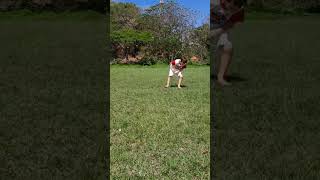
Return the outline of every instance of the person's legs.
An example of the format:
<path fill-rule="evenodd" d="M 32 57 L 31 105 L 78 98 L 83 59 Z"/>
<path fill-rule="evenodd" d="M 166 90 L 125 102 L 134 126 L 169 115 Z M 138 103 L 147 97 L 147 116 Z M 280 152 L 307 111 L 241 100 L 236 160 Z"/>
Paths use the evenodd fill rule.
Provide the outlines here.
<path fill-rule="evenodd" d="M 181 88 L 181 84 L 183 79 L 183 76 L 181 72 L 179 72 L 178 77 L 179 77 L 178 84 L 178 88 Z"/>
<path fill-rule="evenodd" d="M 228 33 L 224 33 L 220 38 L 218 44 L 219 47 L 222 47 L 218 50 L 220 50 L 219 55 L 220 59 L 219 69 L 218 75 L 217 73 L 218 83 L 219 83 L 224 86 L 225 85 L 231 85 L 231 83 L 227 82 L 225 78 L 232 59 L 233 50 L 231 40 L 230 42 Z"/>
<path fill-rule="evenodd" d="M 172 72 L 172 68 L 170 65 L 169 72 L 169 73 L 166 86 L 164 87 L 168 88 L 170 86 L 170 82 L 171 78 L 174 74 L 173 70 Z"/>
<path fill-rule="evenodd" d="M 227 78 L 229 68 L 232 61 L 233 55 L 233 49 L 226 50 L 229 51 L 226 53 L 229 53 L 230 58 L 227 65 L 226 70 L 224 74 L 224 79 L 227 80 L 226 78 Z"/>
<path fill-rule="evenodd" d="M 171 76 L 168 76 L 167 83 L 165 87 L 166 87 L 166 88 L 170 86 L 170 84 Z"/>
<path fill-rule="evenodd" d="M 221 52 L 219 70 L 217 79 L 218 77 L 218 82 L 222 85 L 231 85 L 231 83 L 227 82 L 225 79 L 226 73 L 231 62 L 232 56 L 232 49 L 223 49 Z"/>
<path fill-rule="evenodd" d="M 183 79 L 183 77 L 179 77 L 178 88 L 181 88 L 181 83 Z"/>
<path fill-rule="evenodd" d="M 183 79 L 183 77 L 179 77 L 178 84 L 178 88 L 181 88 L 181 84 Z"/>

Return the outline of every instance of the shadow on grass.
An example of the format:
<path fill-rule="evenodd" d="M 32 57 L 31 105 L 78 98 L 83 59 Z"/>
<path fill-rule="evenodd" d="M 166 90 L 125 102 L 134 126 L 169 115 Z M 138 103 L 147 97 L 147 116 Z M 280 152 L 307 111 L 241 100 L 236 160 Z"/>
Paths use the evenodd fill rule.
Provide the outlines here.
<path fill-rule="evenodd" d="M 178 87 L 178 85 L 176 84 L 174 85 L 170 85 L 170 87 Z M 188 86 L 184 85 L 181 85 L 181 88 L 186 88 Z"/>
<path fill-rule="evenodd" d="M 243 82 L 248 80 L 248 79 L 240 77 L 241 76 L 234 74 L 236 75 L 231 75 L 226 77 L 226 80 L 230 82 Z M 217 75 L 211 75 L 211 78 L 215 80 L 217 80 Z"/>

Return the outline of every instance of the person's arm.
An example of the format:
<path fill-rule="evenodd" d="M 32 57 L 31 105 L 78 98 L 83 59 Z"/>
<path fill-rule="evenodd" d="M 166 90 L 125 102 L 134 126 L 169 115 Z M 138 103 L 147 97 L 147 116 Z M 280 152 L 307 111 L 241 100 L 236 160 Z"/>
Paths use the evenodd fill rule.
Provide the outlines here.
<path fill-rule="evenodd" d="M 234 27 L 235 26 L 242 24 L 244 20 L 244 10 L 242 7 L 238 12 L 234 13 L 227 21 L 225 25 L 223 25 L 223 27 L 211 30 L 209 36 L 212 37 L 217 37 L 222 34 L 226 32 L 230 29 Z"/>
<path fill-rule="evenodd" d="M 182 64 L 180 68 L 181 68 L 182 71 L 184 69 L 188 66 L 186 64 Z"/>
<path fill-rule="evenodd" d="M 211 29 L 209 33 L 209 36 L 214 38 L 219 36 L 221 34 L 227 31 L 228 29 L 228 28 L 225 23 L 226 23 L 227 19 L 225 12 L 222 6 L 219 4 L 220 5 L 215 5 L 211 7 L 210 14 L 211 12 L 211 18 L 210 27 Z"/>
<path fill-rule="evenodd" d="M 244 22 L 245 14 L 243 6 L 242 8 L 241 8 L 237 11 L 232 14 L 228 19 L 226 24 L 232 24 L 232 26 L 235 26 L 243 23 Z"/>
<path fill-rule="evenodd" d="M 179 69 L 179 63 L 181 62 L 176 62 L 176 60 L 172 60 L 174 61 L 171 61 L 172 68 L 176 70 Z"/>
<path fill-rule="evenodd" d="M 174 63 L 176 64 L 172 65 L 172 68 L 175 70 L 179 70 L 180 72 L 181 68 L 181 65 L 183 64 L 179 63 Z"/>
<path fill-rule="evenodd" d="M 222 28 L 220 28 L 214 29 L 209 32 L 209 37 L 213 37 L 213 38 L 217 37 L 226 32 L 234 26 L 234 24 L 230 23 L 225 24 Z"/>

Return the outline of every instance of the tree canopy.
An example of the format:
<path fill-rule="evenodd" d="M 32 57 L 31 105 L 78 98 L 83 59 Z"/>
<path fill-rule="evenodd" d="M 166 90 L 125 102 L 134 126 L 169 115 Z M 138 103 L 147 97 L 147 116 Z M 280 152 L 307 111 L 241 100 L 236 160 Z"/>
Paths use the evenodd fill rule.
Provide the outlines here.
<path fill-rule="evenodd" d="M 170 61 L 171 59 L 184 56 L 189 58 L 196 55 L 203 62 L 208 62 L 207 41 L 207 35 L 209 31 L 209 24 L 208 22 L 199 27 L 194 26 L 197 15 L 195 12 L 182 6 L 174 1 L 168 1 L 162 4 L 157 4 L 146 9 L 142 9 L 131 3 L 119 3 L 111 2 L 111 36 L 112 46 L 114 53 L 114 58 L 126 59 L 127 62 L 130 57 L 135 57 L 139 60 L 143 60 L 144 58 L 153 59 L 156 61 Z"/>

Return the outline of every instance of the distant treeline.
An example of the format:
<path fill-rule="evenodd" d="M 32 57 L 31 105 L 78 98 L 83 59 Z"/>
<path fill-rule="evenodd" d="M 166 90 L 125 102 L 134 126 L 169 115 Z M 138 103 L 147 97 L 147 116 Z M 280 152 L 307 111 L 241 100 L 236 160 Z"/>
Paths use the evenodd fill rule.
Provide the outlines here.
<path fill-rule="evenodd" d="M 105 0 L 0 0 L 0 11 L 6 11 L 22 9 L 27 9 L 37 11 L 47 10 L 54 11 L 78 10 L 92 10 L 97 11 L 103 13 L 106 11 L 107 1 Z"/>
<path fill-rule="evenodd" d="M 107 0 L 0 0 L 0 11 L 16 10 L 20 9 L 39 10 L 66 11 L 64 10 L 82 10 L 86 9 L 98 11 L 104 13 L 106 10 L 107 4 Z M 243 0 L 246 1 L 247 6 L 250 10 L 261 11 L 266 11 L 287 13 L 302 12 L 320 13 L 320 0 Z"/>
<path fill-rule="evenodd" d="M 277 12 L 288 13 L 303 12 L 316 13 L 320 13 L 320 0 L 245 0 L 248 8 L 252 10 L 259 11 L 266 11 Z"/>
<path fill-rule="evenodd" d="M 148 8 L 143 9 L 132 3 L 111 2 L 110 15 L 110 26 L 111 50 L 113 59 L 112 63 L 136 64 L 151 65 L 157 63 L 167 63 L 176 58 L 182 58 L 191 60 L 196 64 L 209 64 L 209 57 L 208 48 L 210 43 L 208 38 L 209 30 L 209 17 L 206 17 L 201 25 L 195 24 L 198 17 L 197 12 L 187 8 L 173 0 L 168 0 L 161 4 L 156 4 Z"/>

